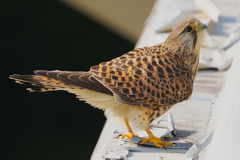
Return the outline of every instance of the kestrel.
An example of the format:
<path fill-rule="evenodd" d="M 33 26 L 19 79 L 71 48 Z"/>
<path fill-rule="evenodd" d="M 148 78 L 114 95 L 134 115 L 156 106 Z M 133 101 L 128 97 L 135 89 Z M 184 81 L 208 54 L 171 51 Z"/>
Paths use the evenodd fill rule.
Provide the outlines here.
<path fill-rule="evenodd" d="M 22 75 L 14 74 L 9 77 L 21 84 L 30 84 L 36 86 L 36 88 L 27 88 L 31 92 L 53 91 L 62 90 L 76 94 L 79 99 L 85 101 L 95 107 L 106 111 L 107 116 L 119 117 L 124 123 L 129 134 L 122 134 L 122 138 L 126 137 L 131 139 L 135 134 L 132 129 L 144 130 L 148 133 L 148 138 L 142 140 L 142 143 L 149 142 L 162 149 L 164 145 L 172 145 L 172 143 L 163 142 L 161 139 L 154 136 L 148 127 L 153 120 L 159 117 L 177 103 L 187 100 L 191 94 L 193 89 L 193 84 L 198 67 L 200 47 L 204 35 L 202 31 L 208 27 L 196 19 L 188 19 L 179 24 L 169 35 L 165 42 L 153 46 L 140 48 L 134 50 L 126 53 L 121 56 L 106 62 L 103 62 L 98 65 L 92 66 L 88 72 L 82 71 L 78 72 L 66 71 L 52 71 L 38 70 L 34 71 L 35 75 Z"/>

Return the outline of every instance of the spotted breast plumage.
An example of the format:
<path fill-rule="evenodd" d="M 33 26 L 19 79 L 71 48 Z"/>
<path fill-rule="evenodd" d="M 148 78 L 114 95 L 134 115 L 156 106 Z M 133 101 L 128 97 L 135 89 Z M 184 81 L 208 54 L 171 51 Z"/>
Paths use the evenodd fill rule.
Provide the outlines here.
<path fill-rule="evenodd" d="M 99 65 L 92 66 L 88 72 L 54 71 L 48 71 L 40 70 L 34 71 L 35 75 L 21 75 L 15 74 L 10 76 L 10 79 L 14 79 L 18 83 L 24 84 L 25 83 L 37 86 L 27 89 L 32 92 L 37 91 L 49 91 L 64 90 L 76 94 L 79 99 L 85 101 L 95 107 L 106 111 L 107 115 L 118 117 L 123 120 L 129 134 L 123 134 L 122 138 L 127 137 L 131 139 L 135 134 L 132 129 L 132 127 L 139 130 L 146 130 L 149 137 L 142 140 L 142 143 L 150 142 L 161 148 L 165 145 L 172 145 L 172 143 L 163 142 L 161 139 L 154 136 L 148 127 L 152 121 L 163 114 L 175 104 L 188 99 L 192 92 L 193 88 L 193 84 L 196 74 L 198 65 L 200 48 L 203 37 L 203 30 L 207 27 L 196 19 L 188 19 L 177 26 L 168 37 L 165 42 L 149 47 L 138 48 L 112 60 L 100 63 Z"/>

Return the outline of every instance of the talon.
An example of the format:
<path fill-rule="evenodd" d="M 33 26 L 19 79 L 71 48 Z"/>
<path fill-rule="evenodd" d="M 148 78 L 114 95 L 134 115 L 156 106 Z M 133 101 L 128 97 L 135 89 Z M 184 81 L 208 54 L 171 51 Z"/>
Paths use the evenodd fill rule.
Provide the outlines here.
<path fill-rule="evenodd" d="M 166 152 L 168 150 L 163 146 L 163 148 Z"/>
<path fill-rule="evenodd" d="M 161 138 L 153 137 L 149 138 L 147 138 L 142 140 L 141 143 L 143 144 L 147 142 L 152 143 L 157 147 L 162 148 L 163 150 L 164 146 L 171 146 L 174 144 L 167 142 L 163 142 Z"/>
<path fill-rule="evenodd" d="M 132 139 L 133 136 L 139 136 L 137 135 L 132 132 L 133 133 L 126 134 L 122 134 L 122 139 L 126 137 L 129 139 Z"/>
<path fill-rule="evenodd" d="M 146 128 L 147 135 L 148 133 L 149 138 L 146 138 L 141 141 L 142 144 L 147 143 L 145 142 L 153 143 L 155 146 L 163 149 L 164 148 L 165 150 L 164 146 L 172 146 L 173 144 L 171 143 L 162 141 L 162 139 L 160 138 L 155 137 L 148 128 L 147 130 Z"/>

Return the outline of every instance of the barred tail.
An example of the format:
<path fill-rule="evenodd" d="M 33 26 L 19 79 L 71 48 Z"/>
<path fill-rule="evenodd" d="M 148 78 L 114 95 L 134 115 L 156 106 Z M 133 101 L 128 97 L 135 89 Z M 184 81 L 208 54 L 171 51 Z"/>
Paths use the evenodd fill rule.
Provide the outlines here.
<path fill-rule="evenodd" d="M 37 70 L 33 72 L 37 75 L 22 75 L 16 74 L 10 75 L 10 77 L 8 78 L 15 80 L 16 83 L 37 86 L 35 87 L 27 88 L 30 92 L 34 92 L 51 91 L 65 90 L 67 91 L 70 89 L 83 89 L 83 88 L 111 95 L 113 94 L 109 89 L 104 86 L 97 80 L 93 77 L 95 76 L 88 72 L 77 72 L 65 71 L 61 71 L 55 70 L 57 71 L 51 71 Z"/>
<path fill-rule="evenodd" d="M 64 90 L 64 88 L 69 88 L 69 87 L 73 88 L 73 87 L 58 80 L 52 78 L 36 75 L 25 75 L 13 74 L 12 76 L 11 74 L 9 78 L 15 80 L 16 83 L 27 85 L 32 85 L 37 87 L 26 88 L 31 92 L 38 92 L 49 91 L 53 91 Z"/>

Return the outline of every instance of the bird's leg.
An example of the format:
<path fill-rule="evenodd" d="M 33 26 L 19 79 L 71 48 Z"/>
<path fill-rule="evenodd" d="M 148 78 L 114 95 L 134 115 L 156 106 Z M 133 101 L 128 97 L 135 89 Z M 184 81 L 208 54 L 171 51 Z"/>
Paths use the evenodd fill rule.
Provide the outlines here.
<path fill-rule="evenodd" d="M 126 138 L 132 139 L 133 136 L 139 136 L 133 133 L 135 132 L 133 132 L 127 119 L 125 118 L 124 117 L 123 121 L 127 129 L 128 133 L 129 134 L 122 134 L 122 138 L 128 137 Z"/>
<path fill-rule="evenodd" d="M 161 138 L 158 138 L 153 135 L 149 128 L 147 129 L 146 130 L 146 131 L 148 135 L 149 138 L 146 138 L 141 141 L 142 144 L 147 142 L 152 143 L 157 147 L 162 148 L 164 148 L 164 146 L 170 146 L 174 145 L 172 143 L 164 142 L 163 142 Z"/>

